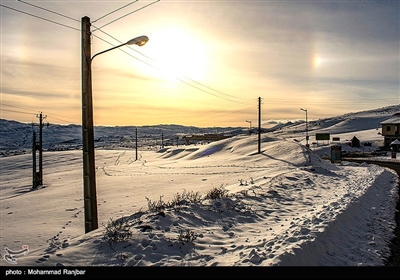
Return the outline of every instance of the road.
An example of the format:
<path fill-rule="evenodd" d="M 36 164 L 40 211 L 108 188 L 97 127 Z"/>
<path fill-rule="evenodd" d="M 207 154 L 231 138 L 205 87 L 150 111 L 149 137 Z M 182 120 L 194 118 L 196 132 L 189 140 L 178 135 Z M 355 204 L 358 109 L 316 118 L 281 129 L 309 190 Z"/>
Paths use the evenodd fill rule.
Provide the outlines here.
<path fill-rule="evenodd" d="M 361 158 L 350 158 L 342 157 L 342 160 L 347 161 L 351 161 L 360 163 L 365 162 L 371 164 L 376 164 L 381 166 L 390 168 L 393 169 L 400 177 L 400 162 L 381 161 L 375 159 Z"/>
<path fill-rule="evenodd" d="M 391 256 L 387 262 L 386 261 L 386 266 L 400 266 L 400 209 L 400 199 L 397 202 L 397 210 L 395 218 L 396 222 L 396 226 L 395 233 L 396 237 L 392 240 L 391 249 Z M 366 163 L 379 165 L 383 167 L 387 167 L 393 169 L 398 175 L 400 178 L 400 162 L 395 162 L 381 161 L 374 159 L 362 158 L 364 159 L 356 158 L 358 159 L 352 158 L 342 158 L 343 161 L 349 161 L 354 162 L 361 163 L 365 162 Z M 399 187 L 399 195 L 400 193 L 400 185 Z"/>

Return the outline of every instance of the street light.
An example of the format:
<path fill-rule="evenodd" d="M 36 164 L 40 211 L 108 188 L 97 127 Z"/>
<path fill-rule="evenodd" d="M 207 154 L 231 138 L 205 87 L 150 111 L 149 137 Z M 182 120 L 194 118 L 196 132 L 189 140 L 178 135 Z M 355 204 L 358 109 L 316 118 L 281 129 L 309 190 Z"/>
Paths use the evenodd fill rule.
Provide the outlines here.
<path fill-rule="evenodd" d="M 247 120 L 245 121 L 249 123 L 249 129 L 251 129 L 251 121 Z"/>
<path fill-rule="evenodd" d="M 147 36 L 140 36 L 126 42 L 126 43 L 121 44 L 106 50 L 98 53 L 94 55 L 91 59 L 91 61 L 97 56 L 104 53 L 120 47 L 126 45 L 135 45 L 142 46 L 146 44 L 148 40 L 149 40 Z"/>
<path fill-rule="evenodd" d="M 309 142 L 308 144 L 309 139 L 308 130 L 308 122 L 307 109 L 300 108 L 300 110 L 305 111 L 306 115 L 306 147 L 309 147 Z"/>
<path fill-rule="evenodd" d="M 98 53 L 91 57 L 90 38 L 91 34 L 90 25 L 91 27 L 90 18 L 86 16 L 82 18 L 81 26 L 82 60 L 82 131 L 83 167 L 84 201 L 84 209 L 85 233 L 89 232 L 98 228 L 97 202 L 95 168 L 94 141 L 93 113 L 92 98 L 92 72 L 91 68 L 93 60 L 96 56 L 125 45 L 130 45 L 134 44 L 142 47 L 149 40 L 147 36 L 140 36 L 119 45 Z"/>
<path fill-rule="evenodd" d="M 245 121 L 249 123 L 249 135 L 251 135 L 251 121 L 247 120 Z"/>

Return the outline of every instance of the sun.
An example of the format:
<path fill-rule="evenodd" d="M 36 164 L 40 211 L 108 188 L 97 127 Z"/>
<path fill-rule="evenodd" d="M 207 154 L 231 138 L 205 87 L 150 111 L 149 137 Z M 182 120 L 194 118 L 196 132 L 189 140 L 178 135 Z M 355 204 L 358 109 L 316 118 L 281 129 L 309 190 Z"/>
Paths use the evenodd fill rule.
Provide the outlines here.
<path fill-rule="evenodd" d="M 206 44 L 201 39 L 196 37 L 184 29 L 172 28 L 160 30 L 152 34 L 151 43 L 146 51 L 151 57 L 154 65 L 157 71 L 157 75 L 166 80 L 175 80 L 186 77 L 188 78 L 200 80 L 204 78 L 207 68 Z"/>
<path fill-rule="evenodd" d="M 313 68 L 315 69 L 321 66 L 321 65 L 323 61 L 323 60 L 320 56 L 316 55 L 314 55 L 312 63 L 313 64 Z"/>

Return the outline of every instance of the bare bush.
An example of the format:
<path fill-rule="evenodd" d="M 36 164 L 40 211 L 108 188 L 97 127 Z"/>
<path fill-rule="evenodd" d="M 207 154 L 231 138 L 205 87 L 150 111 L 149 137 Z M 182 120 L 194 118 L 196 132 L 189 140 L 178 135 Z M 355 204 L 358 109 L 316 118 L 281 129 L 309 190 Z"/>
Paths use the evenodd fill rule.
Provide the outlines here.
<path fill-rule="evenodd" d="M 191 191 L 192 192 L 187 192 L 185 189 L 184 192 L 181 194 L 178 193 L 174 195 L 174 197 L 170 204 L 173 206 L 184 205 L 192 203 L 200 203 L 203 201 L 203 197 L 202 196 L 199 192 L 195 192 Z"/>
<path fill-rule="evenodd" d="M 131 227 L 128 222 L 130 220 L 123 218 L 119 218 L 121 219 L 113 220 L 111 217 L 106 225 L 102 224 L 105 229 L 104 235 L 104 239 L 107 241 L 111 248 L 115 247 L 116 243 L 124 241 L 128 241 L 131 236 L 132 236 L 132 232 Z"/>
<path fill-rule="evenodd" d="M 191 230 L 188 229 L 184 230 L 180 230 L 180 232 L 178 236 L 178 240 L 184 244 L 187 243 L 193 243 L 195 239 L 196 241 L 197 235 Z"/>
<path fill-rule="evenodd" d="M 167 205 L 163 200 L 162 202 L 162 197 L 161 195 L 159 201 L 152 201 L 148 198 L 146 196 L 146 199 L 148 203 L 148 207 L 149 211 L 154 212 L 159 212 L 163 210 L 168 207 L 168 203 Z"/>
<path fill-rule="evenodd" d="M 149 211 L 154 212 L 160 212 L 165 209 L 168 208 L 174 208 L 178 206 L 191 204 L 194 203 L 200 203 L 204 200 L 203 199 L 202 195 L 198 192 L 187 192 L 185 189 L 182 194 L 176 193 L 171 201 L 164 202 L 161 195 L 159 201 L 152 201 L 148 198 L 146 196 L 146 198 L 148 202 L 148 207 Z"/>
<path fill-rule="evenodd" d="M 224 189 L 222 186 L 218 188 L 215 188 L 211 190 L 206 194 L 205 198 L 208 199 L 218 199 L 230 196 L 228 194 L 228 190 Z"/>

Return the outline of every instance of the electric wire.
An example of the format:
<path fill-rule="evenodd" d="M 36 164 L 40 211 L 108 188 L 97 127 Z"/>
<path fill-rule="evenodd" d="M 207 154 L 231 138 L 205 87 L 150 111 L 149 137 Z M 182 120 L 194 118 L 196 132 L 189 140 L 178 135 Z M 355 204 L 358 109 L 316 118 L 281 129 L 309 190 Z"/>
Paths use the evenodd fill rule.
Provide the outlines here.
<path fill-rule="evenodd" d="M 4 111 L 18 113 L 32 115 L 32 113 L 29 113 L 20 111 L 5 109 L 1 109 L 1 111 Z"/>
<path fill-rule="evenodd" d="M 138 9 L 124 15 L 106 24 L 105 24 L 98 28 L 92 31 L 93 32 L 97 31 L 97 30 L 102 28 L 123 18 L 133 13 L 143 9 L 160 1 L 161 0 L 157 0 L 144 6 Z"/>
<path fill-rule="evenodd" d="M 24 110 L 35 112 L 35 113 L 31 113 L 18 111 L 1 108 L 1 111 L 16 112 L 16 113 L 31 114 L 36 114 L 36 111 L 27 108 L 16 106 L 10 105 L 3 103 L 0 102 L 0 106 L 4 106 L 11 107 Z M 44 112 L 49 116 L 51 116 L 51 118 L 57 119 L 62 121 L 71 123 L 72 119 L 68 120 L 64 119 L 60 119 L 63 118 L 69 118 L 66 116 L 60 115 L 52 113 Z M 62 118 L 58 118 L 53 116 L 60 116 Z"/>
<path fill-rule="evenodd" d="M 244 100 L 249 100 L 251 99 L 242 98 L 227 94 L 212 88 L 196 81 L 185 76 L 184 77 L 184 78 L 203 87 L 211 90 L 223 95 L 233 98 Z M 216 94 L 210 92 L 189 83 L 185 81 L 181 78 L 176 79 L 183 83 L 213 96 L 224 99 L 228 101 L 239 103 L 242 103 L 240 102 L 221 97 Z M 161 69 L 156 66 L 150 64 L 141 60 L 134 56 L 120 49 L 120 50 L 134 58 L 135 58 L 144 63 L 159 71 L 163 71 Z M 153 62 L 157 63 L 155 60 L 145 55 L 139 51 L 128 46 L 128 48 L 140 54 Z M 104 31 L 100 30 L 102 33 L 110 37 L 120 43 L 122 43 L 122 42 L 111 35 Z M 99 39 L 104 41 L 111 45 L 113 45 L 112 43 L 108 42 L 97 36 L 93 35 L 94 36 Z"/>
<path fill-rule="evenodd" d="M 0 4 L 0 6 L 11 10 L 43 20 L 49 22 L 71 29 L 81 32 L 81 30 L 73 27 L 29 13 L 13 8 Z M 105 34 L 118 41 L 118 40 L 113 37 L 100 29 L 116 21 L 133 13 L 160 1 L 161 0 L 157 0 L 132 12 L 128 13 L 123 16 L 116 19 L 100 27 L 96 27 L 95 31 L 99 30 Z M 187 82 L 182 79 L 178 78 L 178 80 L 184 83 L 201 91 L 219 98 L 234 102 L 234 101 L 224 98 L 215 94 L 193 85 Z M 75 19 L 53 11 L 28 3 L 24 1 L 19 0 L 17 1 L 58 15 L 79 22 L 79 20 Z M 219 93 L 223 95 L 229 96 L 234 98 L 243 99 L 219 91 L 186 77 L 186 79 L 201 86 L 209 89 Z M 119 49 L 128 55 L 155 69 L 160 70 L 157 66 L 152 65 L 147 62 L 140 59 L 121 49 Z M 338 105 L 343 104 L 349 104 L 349 101 L 333 100 L 335 101 L 329 101 L 329 104 L 334 104 Z M 378 98 L 374 99 L 373 98 L 369 99 L 364 98 L 362 102 L 358 101 L 357 100 L 357 104 L 369 104 L 369 102 L 367 101 L 382 100 Z M 269 100 L 268 104 L 275 103 L 273 104 L 285 103 L 289 100 Z M 307 104 L 326 104 L 326 101 L 307 101 Z M 97 19 L 96 21 L 112 13 L 136 2 L 135 1 L 116 10 L 102 17 Z M 154 61 L 153 59 L 132 48 L 130 48 L 148 59 Z M 11 110 L 3 109 L 1 110 L 8 111 L 12 111 L 25 114 L 29 114 L 29 113 Z M 93 35 L 103 41 L 109 43 L 107 44 L 114 45 L 97 36 Z M 398 103 L 399 100 L 393 98 L 393 101 Z"/>
<path fill-rule="evenodd" d="M 224 99 L 228 101 L 240 103 L 236 101 L 221 97 L 213 93 L 204 90 L 187 82 L 180 78 L 177 78 L 178 80 L 187 85 L 197 89 L 208 94 L 215 96 L 215 97 Z M 246 99 L 230 95 L 214 89 L 196 81 L 187 77 L 184 77 L 188 80 L 201 86 L 219 93 L 230 97 L 245 100 L 249 100 Z M 19 2 L 36 7 L 37 8 L 68 18 L 75 21 L 80 21 L 75 19 L 53 11 L 26 2 L 21 0 L 18 0 Z M 120 50 L 134 58 L 154 68 L 159 71 L 163 71 L 161 69 L 142 60 L 120 49 Z M 63 24 L 30 14 L 26 13 L 26 14 L 57 24 L 74 29 L 80 31 L 81 30 L 67 26 Z M 101 30 L 102 27 L 94 27 L 98 30 L 117 41 L 123 43 L 117 39 L 109 34 Z M 124 17 L 157 2 L 161 1 L 158 0 L 130 13 L 124 15 Z M 151 58 L 132 48 L 128 46 L 130 49 L 135 51 L 150 60 L 156 62 Z M 111 45 L 113 44 L 95 35 L 91 35 L 98 38 Z M 124 6 L 117 10 L 119 10 L 131 4 L 135 3 L 134 1 L 129 4 Z M 24 12 L 16 9 L 11 8 L 11 9 L 24 13 Z M 5 7 L 7 6 L 1 5 Z M 121 17 L 116 20 L 121 18 Z"/>
<path fill-rule="evenodd" d="M 74 123 L 70 120 L 67 120 L 55 117 L 53 115 L 49 114 L 47 114 L 48 116 L 48 118 L 54 119 L 65 122 L 66 123 Z"/>
<path fill-rule="evenodd" d="M 26 108 L 16 106 L 10 105 L 4 103 L 0 103 L 1 106 L 13 107 L 14 108 L 25 110 L 34 112 L 34 110 L 33 110 Z M 1 109 L 4 110 L 6 109 Z"/>
<path fill-rule="evenodd" d="M 252 109 L 255 107 L 253 105 L 252 107 L 248 107 L 236 110 L 228 110 L 230 111 L 224 110 L 217 110 L 209 112 L 200 116 L 199 115 L 185 116 L 185 120 L 187 120 L 196 119 L 193 121 L 190 122 L 192 123 L 197 123 L 203 122 L 207 120 L 211 120 L 215 121 L 216 119 L 221 118 L 227 115 L 238 114 L 236 113 Z"/>
<path fill-rule="evenodd" d="M 319 100 L 311 100 L 313 101 L 308 100 L 307 99 L 306 104 L 313 104 L 317 105 L 321 104 L 326 105 L 330 104 L 341 105 L 347 105 L 351 103 L 357 104 L 370 104 L 372 100 L 373 101 L 384 101 L 380 98 L 363 98 L 363 100 L 356 100 L 352 101 L 346 100 L 328 100 L 330 101 L 323 100 L 317 101 Z M 290 100 L 292 106 L 295 103 L 293 99 L 294 98 L 290 99 L 274 99 L 268 100 L 268 104 L 284 104 L 289 102 Z M 388 102 L 399 103 L 399 99 L 397 98 L 385 98 L 385 102 L 390 101 Z M 296 100 L 302 103 L 303 104 L 305 103 L 303 99 L 305 97 L 299 97 L 299 100 Z"/>
<path fill-rule="evenodd" d="M 207 91 L 197 86 L 191 84 L 185 81 L 181 78 L 177 78 L 177 80 L 189 86 L 199 90 L 210 95 L 229 101 L 244 104 L 241 102 L 237 102 L 239 101 L 232 100 L 219 96 L 216 94 L 209 91 Z M 119 50 L 130 56 L 155 69 L 161 71 L 158 67 L 151 64 L 139 58 L 138 58 L 127 52 L 122 49 L 117 49 Z M 102 38 L 96 35 L 92 35 L 95 37 L 111 45 L 113 45 L 113 44 Z"/>
<path fill-rule="evenodd" d="M 81 31 L 81 30 L 58 22 L 51 20 L 38 16 L 22 11 L 17 9 L 13 8 L 0 4 L 0 6 L 6 8 L 22 13 L 39 19 L 53 23 L 64 27 L 79 31 Z"/>
<path fill-rule="evenodd" d="M 217 95 L 211 92 L 201 89 L 201 88 L 191 84 L 187 82 L 180 78 L 177 78 L 179 81 L 189 86 L 199 90 L 203 92 L 218 98 L 224 99 L 224 100 L 232 102 L 244 104 L 241 102 L 240 102 L 233 100 L 228 99 Z"/>
<path fill-rule="evenodd" d="M 121 51 L 135 59 L 151 67 L 155 68 L 156 67 L 143 60 L 134 56 L 127 52 L 122 49 L 117 49 L 120 51 Z M 102 41 L 112 46 L 116 46 L 106 40 L 96 35 L 92 35 L 92 36 L 97 38 Z"/>
<path fill-rule="evenodd" d="M 110 15 L 111 14 L 124 8 L 137 2 L 139 0 L 135 0 L 137 1 L 134 1 L 119 8 L 111 12 L 110 12 L 103 16 L 91 22 L 94 23 L 101 19 L 105 18 L 105 17 Z"/>
<path fill-rule="evenodd" d="M 2 5 L 0 6 L 2 6 L 9 9 L 41 19 L 53 23 L 66 27 L 74 29 L 78 31 L 82 31 L 81 30 L 50 20 L 28 13 L 12 8 Z M 219 96 L 210 92 L 206 91 L 183 80 L 179 78 L 177 79 L 184 83 L 201 91 L 219 98 L 222 98 L 222 97 Z M 149 64 L 149 63 L 138 58 L 122 50 L 120 50 L 132 57 L 158 70 L 160 70 L 160 69 L 153 65 Z M 56 14 L 62 16 L 75 20 L 75 19 L 66 16 L 59 13 L 54 12 L 50 10 L 35 6 L 37 8 L 45 10 Z M 215 91 L 217 91 L 211 88 L 201 84 L 191 79 L 188 80 L 192 80 L 191 81 L 208 88 Z M 103 41 L 111 45 L 114 45 L 95 35 L 92 35 Z M 137 53 L 139 53 L 145 57 L 146 57 L 151 60 L 154 61 L 153 59 L 139 52 Z M 108 34 L 101 30 L 104 34 L 108 35 L 118 41 L 117 39 Z M 236 102 L 225 98 L 223 98 L 229 101 Z M 2 109 L 5 111 L 10 111 L 12 110 Z M 29 4 L 22 1 L 19 1 L 22 3 Z M 24 113 L 24 112 L 15 111 L 15 112 Z M 59 120 L 66 121 L 62 119 L 61 119 Z M 225 93 L 219 92 L 223 94 Z M 26 113 L 24 114 L 28 114 L 30 113 Z M 135 49 L 130 48 L 133 50 Z M 99 27 L 98 30 L 100 30 Z M 155 3 L 154 1 L 153 4 Z"/>
<path fill-rule="evenodd" d="M 245 100 L 250 100 L 247 98 L 243 98 L 227 94 L 218 90 L 212 88 L 207 86 L 192 79 L 185 77 L 192 82 L 202 86 L 206 88 L 210 89 L 226 96 L 228 96 L 234 98 Z"/>
<path fill-rule="evenodd" d="M 57 12 L 52 11 L 48 9 L 38 6 L 32 4 L 21 0 L 16 0 L 18 1 L 25 4 L 32 6 L 36 8 L 41 9 L 54 14 L 70 19 L 75 21 L 80 22 L 80 21 L 76 19 L 62 14 Z"/>

